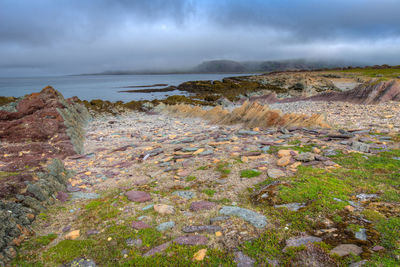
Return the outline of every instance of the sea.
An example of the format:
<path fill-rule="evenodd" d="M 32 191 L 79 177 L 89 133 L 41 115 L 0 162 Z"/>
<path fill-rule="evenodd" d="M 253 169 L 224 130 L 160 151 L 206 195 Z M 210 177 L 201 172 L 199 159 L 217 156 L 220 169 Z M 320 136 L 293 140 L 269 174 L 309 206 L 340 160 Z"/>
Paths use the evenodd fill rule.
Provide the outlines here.
<path fill-rule="evenodd" d="M 176 74 L 148 75 L 91 75 L 69 76 L 47 77 L 6 78 L 0 78 L 0 96 L 10 96 L 19 97 L 34 92 L 38 92 L 43 88 L 49 85 L 61 92 L 65 98 L 76 96 L 83 100 L 88 100 L 99 99 L 111 101 L 121 101 L 128 102 L 134 100 L 142 100 L 163 99 L 171 95 L 185 95 L 188 93 L 176 90 L 168 92 L 153 92 L 145 93 L 117 92 L 124 90 L 130 90 L 163 88 L 169 86 L 176 86 L 186 81 L 207 80 L 221 80 L 226 77 L 242 76 L 253 75 L 247 74 L 223 73 L 225 74 Z M 165 84 L 165 86 L 152 86 L 150 85 Z"/>

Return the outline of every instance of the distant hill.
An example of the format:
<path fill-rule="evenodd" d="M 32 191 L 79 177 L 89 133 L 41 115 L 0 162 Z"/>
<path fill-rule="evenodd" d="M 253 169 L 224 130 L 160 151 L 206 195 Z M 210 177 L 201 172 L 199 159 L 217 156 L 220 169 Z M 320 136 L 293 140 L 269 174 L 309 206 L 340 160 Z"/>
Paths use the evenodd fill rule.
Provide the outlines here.
<path fill-rule="evenodd" d="M 328 60 L 330 61 L 318 60 L 312 60 L 296 59 L 294 60 L 259 61 L 245 61 L 241 62 L 230 60 L 216 60 L 206 61 L 192 68 L 185 69 L 143 70 L 134 71 L 128 70 L 113 70 L 105 71 L 100 73 L 82 74 L 80 75 L 124 75 L 147 74 L 176 74 L 199 73 L 263 73 L 276 71 L 295 70 L 309 70 L 329 68 L 335 68 L 360 66 L 364 66 L 364 64 L 359 64 L 352 62 L 343 62 Z"/>
<path fill-rule="evenodd" d="M 297 70 L 309 70 L 327 68 L 331 68 L 352 66 L 359 65 L 359 64 L 344 62 L 320 61 L 314 61 L 299 59 L 297 60 L 291 60 L 269 61 L 256 61 L 240 62 L 229 60 L 218 60 L 206 61 L 193 68 L 193 72 L 208 73 L 219 72 L 217 73 L 256 72 L 269 72 L 274 71 Z"/>

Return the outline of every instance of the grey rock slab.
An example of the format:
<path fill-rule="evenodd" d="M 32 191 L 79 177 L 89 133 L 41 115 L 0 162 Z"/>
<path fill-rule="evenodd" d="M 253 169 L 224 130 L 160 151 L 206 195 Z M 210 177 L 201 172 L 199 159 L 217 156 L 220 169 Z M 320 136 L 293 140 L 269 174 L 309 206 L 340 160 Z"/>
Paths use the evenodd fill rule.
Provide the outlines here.
<path fill-rule="evenodd" d="M 182 147 L 182 152 L 194 152 L 198 150 L 200 148 L 194 147 L 184 147 L 183 149 Z"/>
<path fill-rule="evenodd" d="M 379 196 L 376 194 L 366 194 L 362 193 L 357 195 L 356 194 L 356 198 L 361 201 L 364 201 L 376 198 Z"/>
<path fill-rule="evenodd" d="M 182 228 L 182 231 L 185 233 L 205 232 L 214 233 L 220 231 L 222 231 L 222 229 L 220 226 L 214 225 L 195 225 L 191 226 L 186 226 Z"/>
<path fill-rule="evenodd" d="M 209 242 L 208 241 L 207 237 L 200 235 L 183 235 L 185 236 L 181 236 L 174 239 L 173 242 L 174 242 L 181 245 L 205 245 Z"/>
<path fill-rule="evenodd" d="M 264 228 L 267 224 L 267 220 L 265 216 L 248 209 L 232 206 L 223 206 L 219 211 L 220 214 L 225 215 L 231 216 L 235 216 L 239 217 L 253 225 L 254 227 L 259 228 Z"/>
<path fill-rule="evenodd" d="M 195 197 L 197 195 L 193 192 L 189 191 L 176 191 L 171 194 L 176 195 L 182 198 L 190 200 L 191 199 Z"/>
<path fill-rule="evenodd" d="M 237 135 L 259 135 L 260 133 L 256 131 L 244 130 L 239 130 L 237 133 Z"/>
<path fill-rule="evenodd" d="M 321 242 L 322 240 L 321 238 L 312 236 L 308 236 L 306 235 L 307 236 L 294 237 L 290 238 L 287 240 L 286 241 L 286 245 L 285 249 L 289 247 L 298 247 L 302 245 L 305 245 L 310 243 Z"/>
<path fill-rule="evenodd" d="M 235 257 L 235 263 L 236 263 L 238 267 L 250 267 L 254 266 L 255 262 L 256 261 L 243 253 L 244 252 L 239 251 L 234 253 Z"/>
<path fill-rule="evenodd" d="M 168 221 L 170 222 L 165 222 L 158 225 L 156 228 L 158 231 L 165 231 L 169 229 L 171 229 L 175 227 L 175 222 L 173 221 Z"/>
<path fill-rule="evenodd" d="M 337 246 L 333 249 L 332 249 L 330 253 L 332 254 L 336 254 L 342 257 L 351 254 L 358 255 L 362 253 L 362 248 L 359 247 L 353 244 L 342 244 Z"/>
<path fill-rule="evenodd" d="M 92 193 L 78 192 L 75 192 L 71 193 L 71 200 L 82 199 L 96 199 L 100 197 L 100 195 L 96 193 Z"/>
<path fill-rule="evenodd" d="M 360 152 L 368 153 L 370 150 L 370 145 L 363 143 L 354 141 L 352 144 L 352 149 Z"/>
<path fill-rule="evenodd" d="M 95 262 L 93 260 L 84 258 L 77 258 L 68 263 L 64 265 L 61 266 L 66 267 L 95 267 L 97 266 Z"/>
<path fill-rule="evenodd" d="M 273 207 L 278 208 L 286 208 L 292 211 L 297 211 L 301 208 L 305 207 L 306 206 L 305 203 L 287 203 L 289 204 L 276 205 Z"/>
<path fill-rule="evenodd" d="M 211 155 L 215 152 L 212 150 L 206 150 L 202 152 L 197 155 L 204 156 Z"/>
<path fill-rule="evenodd" d="M 362 261 L 355 262 L 349 265 L 349 267 L 360 267 L 365 265 L 369 262 L 366 260 L 360 260 Z"/>
<path fill-rule="evenodd" d="M 368 237 L 367 234 L 366 229 L 362 228 L 360 230 L 355 233 L 355 237 L 360 240 L 365 241 L 369 238 Z"/>
<path fill-rule="evenodd" d="M 298 154 L 300 155 L 295 156 L 295 159 L 299 161 L 308 162 L 315 160 L 315 155 L 313 153 L 309 152 L 305 152 L 303 153 Z"/>

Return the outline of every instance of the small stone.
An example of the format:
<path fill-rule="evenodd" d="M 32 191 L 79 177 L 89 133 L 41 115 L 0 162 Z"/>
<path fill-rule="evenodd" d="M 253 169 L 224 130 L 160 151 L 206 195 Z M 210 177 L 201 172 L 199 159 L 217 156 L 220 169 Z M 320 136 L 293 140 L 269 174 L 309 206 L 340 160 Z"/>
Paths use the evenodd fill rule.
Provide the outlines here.
<path fill-rule="evenodd" d="M 254 266 L 255 262 L 256 261 L 243 253 L 244 252 L 239 251 L 237 252 L 235 252 L 235 263 L 236 263 L 238 267 L 250 267 Z"/>
<path fill-rule="evenodd" d="M 74 240 L 80 236 L 80 230 L 75 230 L 73 231 L 72 231 L 65 235 L 65 239 Z"/>
<path fill-rule="evenodd" d="M 353 142 L 351 147 L 353 148 L 351 149 L 361 152 L 368 153 L 370 150 L 370 145 L 368 144 L 363 143 L 359 142 Z"/>
<path fill-rule="evenodd" d="M 319 148 L 315 147 L 313 147 L 312 150 L 313 153 L 317 154 L 321 153 L 321 150 Z"/>
<path fill-rule="evenodd" d="M 297 211 L 301 208 L 305 207 L 306 206 L 305 203 L 290 203 L 286 204 L 278 205 L 273 206 L 276 208 L 280 208 L 283 207 L 288 209 L 289 210 L 293 211 Z"/>
<path fill-rule="evenodd" d="M 223 215 L 235 216 L 239 217 L 253 225 L 254 227 L 259 228 L 263 228 L 267 225 L 267 221 L 265 216 L 257 213 L 248 209 L 232 206 L 224 206 L 220 209 L 219 213 Z"/>
<path fill-rule="evenodd" d="M 286 241 L 286 245 L 285 249 L 289 247 L 297 247 L 311 243 L 320 242 L 322 241 L 322 239 L 318 237 L 311 236 L 305 235 L 307 236 L 294 237 L 290 238 L 287 240 Z"/>
<path fill-rule="evenodd" d="M 165 231 L 169 229 L 171 229 L 175 227 L 175 222 L 173 221 L 168 221 L 170 222 L 166 222 L 162 223 L 155 228 L 159 231 Z"/>
<path fill-rule="evenodd" d="M 68 200 L 69 196 L 67 193 L 61 191 L 59 192 L 58 192 L 56 197 L 57 199 L 58 200 L 62 202 L 66 202 Z"/>
<path fill-rule="evenodd" d="M 367 236 L 366 229 L 361 228 L 360 230 L 355 233 L 355 237 L 360 240 L 365 241 L 366 241 L 368 237 Z"/>
<path fill-rule="evenodd" d="M 214 202 L 206 201 L 198 201 L 196 202 L 192 202 L 190 206 L 190 210 L 192 211 L 196 211 L 209 210 L 217 206 L 218 205 Z"/>
<path fill-rule="evenodd" d="M 217 237 L 221 237 L 222 236 L 222 232 L 218 231 L 216 232 L 215 233 L 216 238 Z"/>
<path fill-rule="evenodd" d="M 363 266 L 369 262 L 366 260 L 360 260 L 362 261 L 355 262 L 349 265 L 349 267 L 359 267 Z"/>
<path fill-rule="evenodd" d="M 193 257 L 193 260 L 197 261 L 201 261 L 205 258 L 207 251 L 207 249 L 201 249 L 195 253 Z"/>
<path fill-rule="evenodd" d="M 176 191 L 171 194 L 176 195 L 182 198 L 190 200 L 191 199 L 197 195 L 193 192 L 189 191 Z"/>
<path fill-rule="evenodd" d="M 282 171 L 278 169 L 268 169 L 267 172 L 268 176 L 271 178 L 275 179 L 286 176 L 286 174 Z"/>
<path fill-rule="evenodd" d="M 385 249 L 385 248 L 379 245 L 374 246 L 372 249 L 375 253 L 376 252 L 381 251 Z"/>
<path fill-rule="evenodd" d="M 99 194 L 95 193 L 76 192 L 72 192 L 74 193 L 71 193 L 71 200 L 84 199 L 97 199 L 101 196 Z"/>
<path fill-rule="evenodd" d="M 285 149 L 282 149 L 278 151 L 277 156 L 280 158 L 286 157 L 290 157 L 293 155 L 291 154 L 297 155 L 298 153 L 297 151 Z"/>
<path fill-rule="evenodd" d="M 65 226 L 62 230 L 63 232 L 67 232 L 71 230 L 71 226 L 69 225 L 67 226 Z"/>
<path fill-rule="evenodd" d="M 376 198 L 379 196 L 375 194 L 365 194 L 363 193 L 361 194 L 356 195 L 356 198 L 361 201 L 365 201 Z"/>
<path fill-rule="evenodd" d="M 300 153 L 299 155 L 295 156 L 295 159 L 299 161 L 307 162 L 314 161 L 315 159 L 315 155 L 313 153 L 307 152 L 303 152 L 305 153 Z"/>
<path fill-rule="evenodd" d="M 172 242 L 168 242 L 164 243 L 158 246 L 151 249 L 147 252 L 144 254 L 143 255 L 144 257 L 153 256 L 155 254 L 162 252 L 168 248 L 171 243 Z"/>
<path fill-rule="evenodd" d="M 154 206 L 154 210 L 158 213 L 162 215 L 169 214 L 174 214 L 175 212 L 174 207 L 169 205 L 163 204 L 157 204 L 155 205 Z"/>
<path fill-rule="evenodd" d="M 353 212 L 355 210 L 353 206 L 349 205 L 348 205 L 344 207 L 345 210 L 349 212 Z"/>
<path fill-rule="evenodd" d="M 99 231 L 98 231 L 94 229 L 90 229 L 92 230 L 88 230 L 86 233 L 88 236 L 93 235 L 99 234 Z"/>
<path fill-rule="evenodd" d="M 60 265 L 63 267 L 95 267 L 97 266 L 95 262 L 93 260 L 84 258 L 77 258 L 64 265 Z"/>
<path fill-rule="evenodd" d="M 174 239 L 173 241 L 178 244 L 183 245 L 205 245 L 208 243 L 208 239 L 204 236 L 198 235 L 184 235 L 186 236 L 181 236 Z"/>
<path fill-rule="evenodd" d="M 362 249 L 359 247 L 353 244 L 342 244 L 337 246 L 333 249 L 332 249 L 330 253 L 339 255 L 341 257 L 346 256 L 350 254 L 359 255 L 362 253 Z"/>
<path fill-rule="evenodd" d="M 285 156 L 287 157 L 283 157 L 279 159 L 278 159 L 276 164 L 281 167 L 284 167 L 290 164 L 291 160 L 291 157 L 289 156 Z"/>
<path fill-rule="evenodd" d="M 143 202 L 150 201 L 152 198 L 150 194 L 146 192 L 140 191 L 136 191 L 132 190 L 125 193 L 126 197 L 127 195 L 128 200 L 136 202 Z"/>
<path fill-rule="evenodd" d="M 154 205 L 155 204 L 151 204 L 149 205 L 148 205 L 142 208 L 143 211 L 150 210 L 148 209 L 153 209 Z"/>
<path fill-rule="evenodd" d="M 193 225 L 195 226 L 186 226 L 182 228 L 182 231 L 185 233 L 205 232 L 214 233 L 222 230 L 223 229 L 219 226 L 215 225 L 197 225 L 199 226 Z"/>
<path fill-rule="evenodd" d="M 149 228 L 152 228 L 149 225 L 143 222 L 139 221 L 136 221 L 132 222 L 132 226 L 131 224 L 132 228 L 133 228 L 137 230 Z"/>

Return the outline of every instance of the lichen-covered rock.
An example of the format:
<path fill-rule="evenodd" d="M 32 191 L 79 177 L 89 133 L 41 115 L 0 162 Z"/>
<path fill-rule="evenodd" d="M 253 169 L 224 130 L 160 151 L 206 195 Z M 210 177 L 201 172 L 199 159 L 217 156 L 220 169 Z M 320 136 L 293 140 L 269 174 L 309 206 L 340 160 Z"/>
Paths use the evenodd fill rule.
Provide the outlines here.
<path fill-rule="evenodd" d="M 224 206 L 220 209 L 219 213 L 223 215 L 235 216 L 239 217 L 253 225 L 254 227 L 259 228 L 263 228 L 267 225 L 267 221 L 265 216 L 250 210 L 238 207 L 232 206 Z"/>

